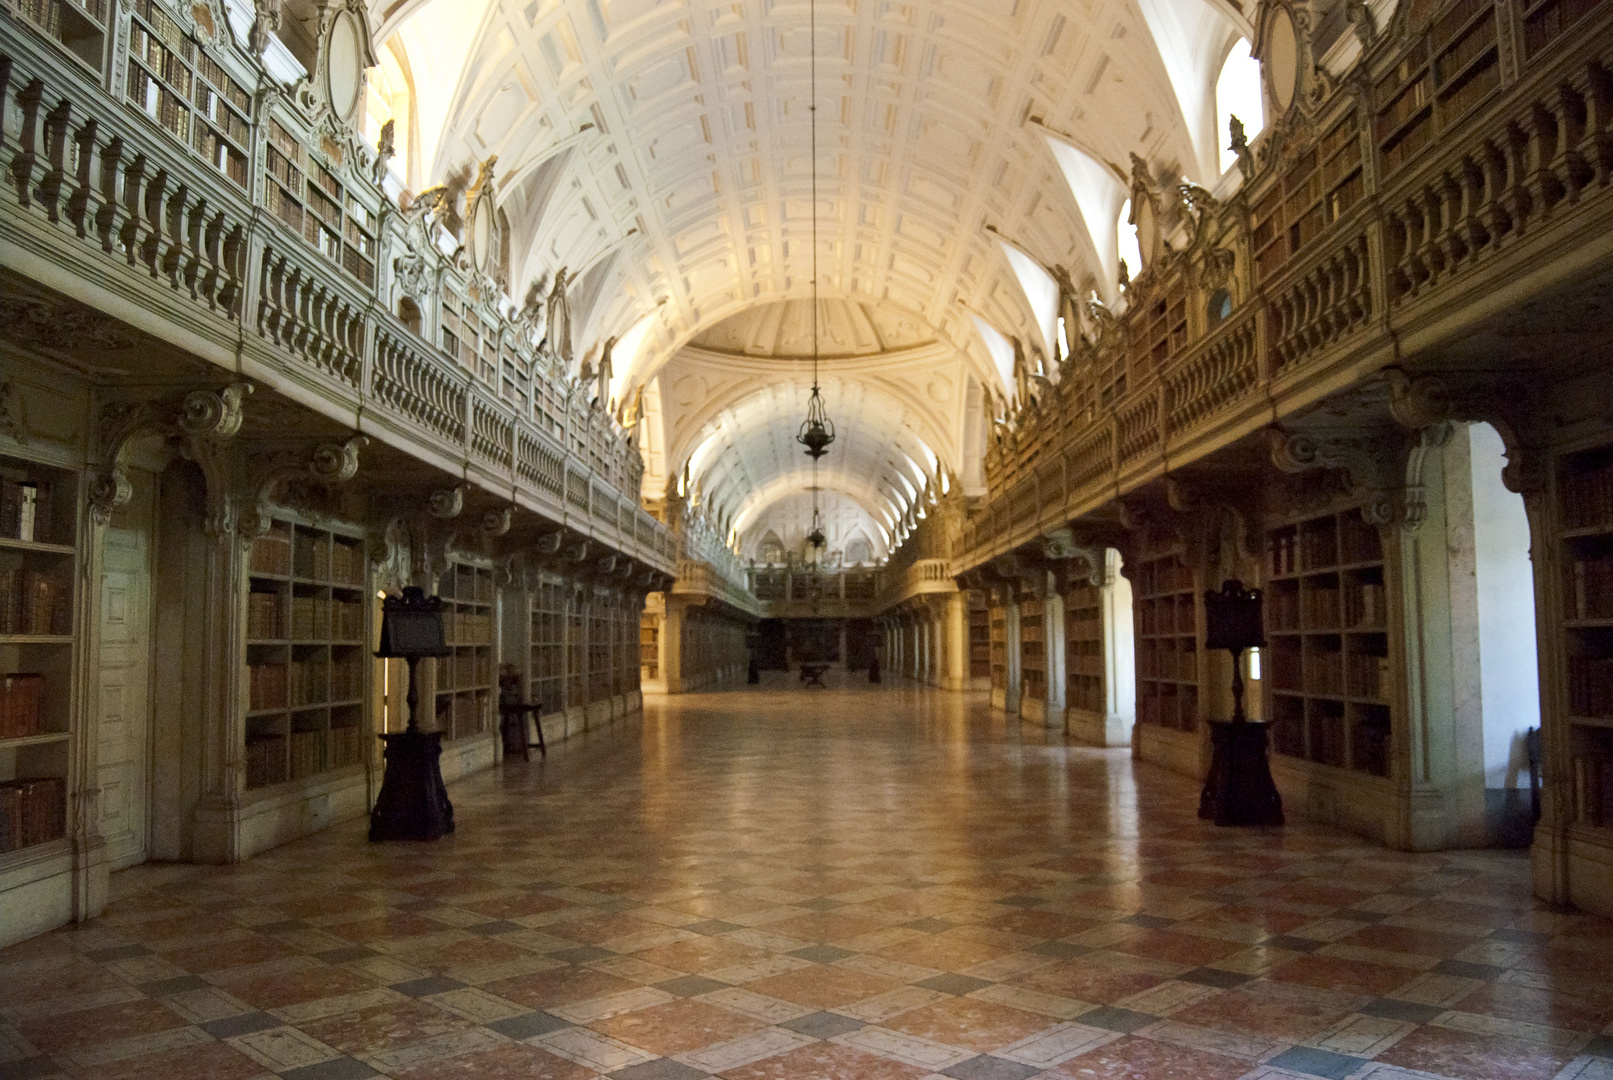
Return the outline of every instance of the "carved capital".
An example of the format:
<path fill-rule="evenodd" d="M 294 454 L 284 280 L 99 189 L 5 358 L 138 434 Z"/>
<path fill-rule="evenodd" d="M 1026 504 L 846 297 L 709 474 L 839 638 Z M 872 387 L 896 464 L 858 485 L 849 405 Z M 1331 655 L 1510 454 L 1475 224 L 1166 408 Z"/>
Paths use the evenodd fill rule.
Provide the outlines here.
<path fill-rule="evenodd" d="M 1274 427 L 1266 430 L 1272 462 L 1281 471 L 1295 475 L 1314 469 L 1338 470 L 1344 476 L 1349 493 L 1364 500 L 1360 512 L 1367 523 L 1381 527 L 1406 518 L 1407 499 L 1421 500 L 1421 490 L 1411 491 L 1406 484 L 1406 440 L 1391 432 L 1363 431 L 1290 432 Z"/>
<path fill-rule="evenodd" d="M 465 490 L 461 484 L 449 489 L 439 489 L 431 494 L 427 503 L 427 511 L 434 518 L 441 520 L 449 520 L 455 518 L 463 511 Z"/>
<path fill-rule="evenodd" d="M 1390 392 L 1389 410 L 1398 423 L 1415 430 L 1446 422 L 1485 422 L 1491 424 L 1502 438 L 1507 460 L 1501 476 L 1505 485 L 1514 493 L 1529 494 L 1542 490 L 1545 480 L 1545 456 L 1535 435 L 1539 414 L 1535 388 L 1523 380 L 1489 373 L 1450 373 L 1415 375 L 1398 368 L 1389 368 L 1382 374 Z"/>
<path fill-rule="evenodd" d="M 254 389 L 250 383 L 230 383 L 219 390 L 196 390 L 185 395 L 178 420 L 178 427 L 190 438 L 222 442 L 233 438 L 239 431 L 243 419 L 242 404 Z"/>
<path fill-rule="evenodd" d="M 340 444 L 327 443 L 315 448 L 308 470 L 315 476 L 332 482 L 345 483 L 355 476 L 358 468 L 360 451 L 369 444 L 368 436 L 356 435 Z"/>
<path fill-rule="evenodd" d="M 481 531 L 484 536 L 491 538 L 502 537 L 508 533 L 513 523 L 514 507 L 506 507 L 489 510 L 483 514 L 481 522 Z"/>
<path fill-rule="evenodd" d="M 119 464 L 114 464 L 94 474 L 90 481 L 88 497 L 92 518 L 95 524 L 105 526 L 114 512 L 128 503 L 132 495 L 132 485 L 123 466 Z"/>

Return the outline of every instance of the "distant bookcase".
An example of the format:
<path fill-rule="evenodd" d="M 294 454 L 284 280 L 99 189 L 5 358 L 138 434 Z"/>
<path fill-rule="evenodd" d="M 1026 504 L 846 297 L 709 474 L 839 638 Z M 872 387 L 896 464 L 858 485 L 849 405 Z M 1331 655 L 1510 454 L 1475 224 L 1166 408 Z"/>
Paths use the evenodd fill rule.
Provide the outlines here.
<path fill-rule="evenodd" d="M 1032 597 L 1020 601 L 1019 639 L 1022 700 L 1046 700 L 1048 660 L 1046 653 L 1044 618 L 1044 600 Z"/>
<path fill-rule="evenodd" d="M 490 730 L 495 684 L 493 654 L 494 584 L 491 570 L 456 562 L 439 580 L 438 595 L 443 599 L 446 637 L 453 654 L 437 661 L 436 715 L 439 728 L 447 738 L 458 739 Z"/>
<path fill-rule="evenodd" d="M 550 714 L 563 710 L 565 702 L 565 658 L 566 608 L 569 591 L 559 580 L 542 579 L 531 593 L 531 624 L 530 631 L 531 673 L 530 700 L 541 706 L 544 714 Z"/>
<path fill-rule="evenodd" d="M 1104 650 L 1101 589 L 1085 582 L 1069 586 L 1065 594 L 1066 651 L 1066 707 L 1102 714 L 1107 711 L 1106 659 Z"/>
<path fill-rule="evenodd" d="M 659 616 L 649 613 L 641 614 L 639 637 L 641 678 L 653 680 L 659 678 Z"/>
<path fill-rule="evenodd" d="M 584 705 L 589 701 L 588 692 L 589 655 L 588 640 L 588 607 L 584 593 L 574 588 L 567 591 L 565 668 L 566 706 Z"/>
<path fill-rule="evenodd" d="M 246 788 L 257 789 L 361 763 L 365 752 L 364 678 L 367 659 L 365 620 L 366 603 L 364 542 L 360 537 L 283 520 L 273 520 L 267 533 L 254 541 L 249 558 L 245 660 L 247 680 L 246 748 Z"/>
<path fill-rule="evenodd" d="M 1007 613 L 1005 608 L 993 604 L 989 610 L 990 669 L 991 685 L 994 690 L 1006 691 L 1008 687 L 1009 665 L 1009 644 L 1007 638 Z"/>
<path fill-rule="evenodd" d="M 978 591 L 969 591 L 968 596 L 968 620 L 969 674 L 971 679 L 990 679 L 992 675 L 992 664 L 990 630 L 991 615 L 986 596 Z"/>
<path fill-rule="evenodd" d="M 64 839 L 67 827 L 67 791 L 73 718 L 76 567 L 78 563 L 77 530 L 80 484 L 78 471 L 0 454 L 0 860 L 8 853 Z"/>
<path fill-rule="evenodd" d="M 1138 722 L 1189 732 L 1197 730 L 1199 715 L 1199 688 L 1197 614 L 1199 601 L 1191 568 L 1185 563 L 1185 546 L 1171 536 L 1151 535 L 1146 541 L 1133 578 L 1134 592 Z"/>
<path fill-rule="evenodd" d="M 615 633 L 615 612 L 613 600 L 601 594 L 596 593 L 588 607 L 588 702 L 610 699 L 614 691 L 615 669 L 612 645 Z"/>
<path fill-rule="evenodd" d="M 1357 509 L 1346 510 L 1268 529 L 1265 621 L 1268 643 L 1264 668 L 1274 745 L 1277 753 L 1382 777 L 1390 775 L 1390 740 L 1393 716 L 1384 556 L 1378 529 L 1365 522 Z"/>
<path fill-rule="evenodd" d="M 1560 508 L 1559 550 L 1562 574 L 1562 652 L 1566 659 L 1566 686 L 1575 819 L 1584 824 L 1613 830 L 1613 446 L 1562 456 L 1556 484 Z"/>

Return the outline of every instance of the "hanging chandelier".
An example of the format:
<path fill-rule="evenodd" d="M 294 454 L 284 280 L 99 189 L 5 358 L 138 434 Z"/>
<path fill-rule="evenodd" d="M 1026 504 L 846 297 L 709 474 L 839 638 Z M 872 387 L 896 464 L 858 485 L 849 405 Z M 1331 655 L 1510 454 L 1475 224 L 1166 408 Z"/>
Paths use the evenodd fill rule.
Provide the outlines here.
<path fill-rule="evenodd" d="M 804 452 L 812 459 L 812 498 L 813 504 L 812 529 L 806 538 L 814 551 L 821 551 L 826 545 L 826 536 L 822 527 L 819 503 L 818 464 L 836 438 L 834 425 L 827 413 L 819 383 L 820 344 L 819 339 L 818 210 L 817 130 L 816 0 L 811 0 L 809 7 L 810 89 L 809 114 L 812 173 L 811 262 L 812 356 L 813 381 L 806 417 L 798 430 L 797 441 L 806 448 Z"/>

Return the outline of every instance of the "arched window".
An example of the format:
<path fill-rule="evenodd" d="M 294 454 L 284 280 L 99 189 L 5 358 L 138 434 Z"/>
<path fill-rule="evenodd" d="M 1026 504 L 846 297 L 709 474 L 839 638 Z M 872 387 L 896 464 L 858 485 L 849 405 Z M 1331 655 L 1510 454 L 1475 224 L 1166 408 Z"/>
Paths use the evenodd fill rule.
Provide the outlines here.
<path fill-rule="evenodd" d="M 1128 278 L 1134 278 L 1143 267 L 1137 228 L 1131 221 L 1132 204 L 1129 197 L 1122 205 L 1118 215 L 1117 230 L 1118 256 L 1125 265 Z"/>
<path fill-rule="evenodd" d="M 860 564 L 872 561 L 871 545 L 865 538 L 858 536 L 849 541 L 845 550 L 845 561 L 850 564 Z"/>
<path fill-rule="evenodd" d="M 1259 63 L 1251 57 L 1249 40 L 1240 38 L 1233 46 L 1223 66 L 1216 85 L 1217 142 L 1220 147 L 1219 165 L 1223 173 L 1236 164 L 1237 156 L 1229 147 L 1229 121 L 1234 114 L 1243 125 L 1245 137 L 1251 141 L 1264 129 L 1264 114 Z"/>
<path fill-rule="evenodd" d="M 373 147 L 379 138 L 381 127 L 390 119 L 394 124 L 394 157 L 390 167 L 407 187 L 411 184 L 411 139 L 413 132 L 413 85 L 406 62 L 400 55 L 398 44 L 394 41 L 377 51 L 378 65 L 370 70 L 366 85 L 364 127 L 367 142 Z"/>

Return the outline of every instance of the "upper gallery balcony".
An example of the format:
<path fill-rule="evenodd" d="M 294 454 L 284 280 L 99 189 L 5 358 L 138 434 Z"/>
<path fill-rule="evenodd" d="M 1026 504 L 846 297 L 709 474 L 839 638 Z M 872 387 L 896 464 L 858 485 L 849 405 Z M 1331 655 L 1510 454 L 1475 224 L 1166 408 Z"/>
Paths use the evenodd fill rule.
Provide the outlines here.
<path fill-rule="evenodd" d="M 1059 304 L 1071 345 L 1048 372 L 1022 371 L 1015 408 L 997 417 L 986 468 L 991 499 L 961 530 L 956 570 L 974 566 L 1307 409 L 1393 365 L 1415 370 L 1518 369 L 1517 359 L 1478 341 L 1501 317 L 1529 321 L 1527 306 L 1551 300 L 1565 311 L 1613 258 L 1613 6 L 1548 0 L 1509 4 L 1405 1 L 1383 27 L 1346 28 L 1330 49 L 1303 34 L 1292 87 L 1272 98 L 1284 111 L 1252 147 L 1235 145 L 1241 162 L 1215 195 L 1193 184 L 1163 181 L 1134 156 L 1131 195 L 1143 263 L 1115 310 L 1065 293 Z"/>
<path fill-rule="evenodd" d="M 71 297 L 187 354 L 224 369 L 667 574 L 678 565 L 678 540 L 638 504 L 642 463 L 630 431 L 609 414 L 592 384 L 569 377 L 570 343 L 546 337 L 557 302 L 515 305 L 501 282 L 492 161 L 462 193 L 437 188 L 401 205 L 385 183 L 387 147 L 366 147 L 353 132 L 370 33 L 356 9 L 322 6 L 311 53 L 300 57 L 244 4 L 167 6 L 159 0 L 25 0 L 0 14 L 0 150 L 10 182 L 0 212 L 0 263 L 9 279 Z"/>

